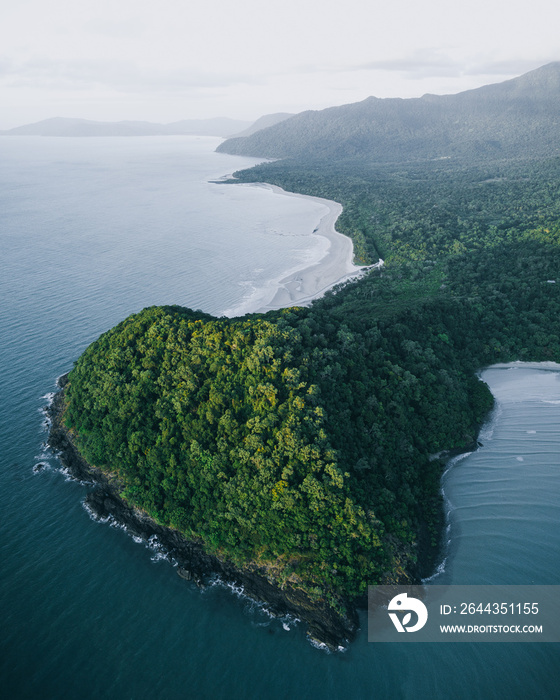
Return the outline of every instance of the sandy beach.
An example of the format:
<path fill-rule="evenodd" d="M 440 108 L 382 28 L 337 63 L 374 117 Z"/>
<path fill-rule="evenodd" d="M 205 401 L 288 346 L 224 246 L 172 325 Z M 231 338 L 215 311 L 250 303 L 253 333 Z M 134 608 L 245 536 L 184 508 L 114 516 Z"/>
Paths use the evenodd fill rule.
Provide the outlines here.
<path fill-rule="evenodd" d="M 265 289 L 259 290 L 258 295 L 226 315 L 235 316 L 247 313 L 263 313 L 267 311 L 294 306 L 305 306 L 339 283 L 358 277 L 366 271 L 379 265 L 369 266 L 358 266 L 353 263 L 353 244 L 350 238 L 336 231 L 335 224 L 342 211 L 342 206 L 338 203 L 327 199 L 288 192 L 277 186 L 264 183 L 260 183 L 249 186 L 266 188 L 278 194 L 289 197 L 296 197 L 312 201 L 324 207 L 324 213 L 310 235 L 324 238 L 324 245 L 318 247 L 317 259 L 310 263 L 283 276 L 269 281 Z"/>

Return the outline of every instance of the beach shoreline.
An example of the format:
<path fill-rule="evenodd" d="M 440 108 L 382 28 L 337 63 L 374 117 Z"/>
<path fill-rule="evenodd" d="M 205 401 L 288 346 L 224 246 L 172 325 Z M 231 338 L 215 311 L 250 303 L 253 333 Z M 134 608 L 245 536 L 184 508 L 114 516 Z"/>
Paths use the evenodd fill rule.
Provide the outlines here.
<path fill-rule="evenodd" d="M 373 265 L 359 266 L 353 263 L 354 252 L 352 239 L 336 230 L 335 224 L 342 212 L 342 205 L 334 201 L 318 197 L 289 192 L 275 185 L 267 183 L 239 183 L 245 186 L 265 188 L 279 195 L 304 199 L 321 205 L 326 209 L 310 235 L 320 237 L 326 240 L 326 246 L 318 250 L 318 257 L 312 262 L 307 261 L 267 282 L 266 286 L 257 289 L 237 306 L 226 310 L 223 314 L 230 317 L 242 316 L 248 313 L 263 313 L 293 306 L 306 306 L 337 285 L 362 276 L 367 270 L 383 266 L 382 260 Z M 227 180 L 231 181 L 231 176 L 226 176 Z"/>

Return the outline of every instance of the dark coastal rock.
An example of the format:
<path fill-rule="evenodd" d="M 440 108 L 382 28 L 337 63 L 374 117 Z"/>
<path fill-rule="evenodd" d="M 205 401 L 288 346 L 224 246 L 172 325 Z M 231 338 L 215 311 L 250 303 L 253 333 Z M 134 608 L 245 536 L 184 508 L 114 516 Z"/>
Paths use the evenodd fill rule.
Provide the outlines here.
<path fill-rule="evenodd" d="M 289 613 L 308 623 L 308 634 L 312 639 L 325 645 L 331 649 L 336 649 L 354 637 L 358 628 L 357 614 L 355 610 L 345 617 L 339 615 L 325 605 L 311 601 L 303 591 L 289 586 L 280 589 L 257 570 L 239 569 L 226 560 L 222 560 L 205 552 L 201 543 L 188 540 L 176 531 L 158 524 L 141 512 L 129 506 L 115 493 L 102 486 L 87 495 L 86 503 L 91 513 L 99 519 L 113 518 L 118 523 L 125 526 L 129 533 L 144 540 L 153 542 L 154 535 L 162 549 L 178 563 L 178 573 L 183 579 L 199 582 L 217 575 L 223 580 L 242 587 L 245 595 L 268 605 L 276 615 L 281 616 Z"/>
<path fill-rule="evenodd" d="M 160 525 L 142 511 L 128 505 L 121 497 L 118 482 L 84 460 L 73 443 L 71 434 L 67 431 L 62 422 L 64 406 L 64 387 L 68 380 L 66 375 L 58 381 L 61 388 L 48 411 L 52 422 L 48 441 L 69 474 L 80 481 L 95 485 L 95 489 L 86 496 L 85 503 L 89 511 L 95 518 L 113 521 L 125 527 L 130 534 L 151 543 L 156 539 L 157 543 L 178 565 L 178 575 L 187 580 L 192 580 L 201 586 L 211 577 L 219 576 L 224 582 L 232 583 L 243 588 L 244 594 L 266 605 L 274 615 L 281 616 L 289 614 L 307 623 L 309 637 L 314 641 L 334 650 L 353 639 L 358 629 L 358 615 L 354 605 L 346 604 L 347 615 L 339 614 L 325 603 L 311 600 L 305 592 L 288 584 L 281 588 L 267 579 L 265 572 L 256 565 L 241 569 L 236 567 L 230 562 L 206 553 L 200 541 L 188 540 L 177 531 Z"/>

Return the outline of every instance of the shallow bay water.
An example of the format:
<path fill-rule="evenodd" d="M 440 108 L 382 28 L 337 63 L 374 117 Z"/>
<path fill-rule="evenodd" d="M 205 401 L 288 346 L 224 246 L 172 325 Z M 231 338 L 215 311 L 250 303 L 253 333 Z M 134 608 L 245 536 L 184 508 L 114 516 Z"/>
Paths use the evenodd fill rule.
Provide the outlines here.
<path fill-rule="evenodd" d="M 216 139 L 157 138 L 151 139 L 0 139 L 0 212 L 1 260 L 0 354 L 2 367 L 0 509 L 2 526 L 0 600 L 2 620 L 1 696 L 8 698 L 209 698 L 407 698 L 556 698 L 560 680 L 558 645 L 528 644 L 379 645 L 367 643 L 366 628 L 344 653 L 328 654 L 309 645 L 302 625 L 288 619 L 272 619 L 260 608 L 223 585 L 201 591 L 175 574 L 172 565 L 119 529 L 93 522 L 81 504 L 87 488 L 65 479 L 42 445 L 46 437 L 41 410 L 55 382 L 93 339 L 131 313 L 151 304 L 178 303 L 218 314 L 245 302 L 263 283 L 315 256 L 312 232 L 320 212 L 313 204 L 252 187 L 212 185 L 209 181 L 255 161 L 215 154 Z M 557 367 L 518 365 L 488 369 L 482 374 L 497 398 L 497 406 L 481 434 L 482 448 L 451 463 L 442 483 L 450 510 L 445 567 L 432 583 L 560 584 L 560 375 Z M 49 466 L 35 474 L 32 467 L 41 462 Z"/>

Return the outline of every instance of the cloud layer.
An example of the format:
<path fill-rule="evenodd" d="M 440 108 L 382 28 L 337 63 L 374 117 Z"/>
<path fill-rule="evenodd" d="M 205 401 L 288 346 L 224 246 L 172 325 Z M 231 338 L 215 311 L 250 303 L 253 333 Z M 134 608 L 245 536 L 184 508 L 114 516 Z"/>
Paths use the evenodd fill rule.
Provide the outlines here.
<path fill-rule="evenodd" d="M 55 115 L 100 118 L 143 118 L 161 121 L 221 114 L 250 119 L 271 111 L 297 111 L 364 99 L 368 95 L 409 97 L 429 92 L 455 92 L 513 76 L 560 58 L 557 36 L 560 11 L 547 0 L 471 0 L 415 2 L 408 0 L 382 5 L 361 0 L 346 0 L 344 4 L 330 0 L 287 0 L 273 5 L 257 0 L 214 0 L 209 3 L 185 3 L 181 0 L 162 0 L 158 5 L 140 0 L 49 0 L 27 0 L 4 7 L 0 33 L 0 96 L 3 106 L 0 128 Z"/>

